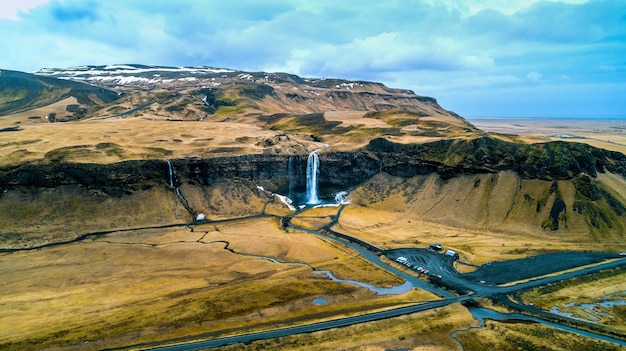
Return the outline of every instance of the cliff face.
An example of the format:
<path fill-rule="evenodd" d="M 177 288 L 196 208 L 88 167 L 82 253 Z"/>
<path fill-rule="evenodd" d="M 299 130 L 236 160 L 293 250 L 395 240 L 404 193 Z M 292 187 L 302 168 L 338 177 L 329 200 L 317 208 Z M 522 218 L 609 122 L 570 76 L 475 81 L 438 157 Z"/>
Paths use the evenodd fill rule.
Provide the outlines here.
<path fill-rule="evenodd" d="M 626 176 L 626 156 L 618 152 L 609 151 L 578 143 L 556 142 L 537 144 L 517 144 L 488 137 L 467 140 L 456 140 L 450 139 L 416 145 L 395 144 L 383 139 L 373 140 L 366 149 L 382 157 L 385 171 L 391 174 L 404 176 L 424 174 L 423 166 L 436 165 L 437 171 L 445 177 L 464 172 L 473 173 L 481 173 L 511 170 L 524 178 L 549 180 L 560 179 L 569 179 L 583 172 L 594 177 L 599 172 L 608 171 Z"/>
<path fill-rule="evenodd" d="M 166 162 L 155 160 L 145 161 L 126 161 L 109 165 L 77 163 L 31 163 L 13 167 L 6 167 L 0 171 L 0 187 L 7 189 L 18 187 L 41 188 L 53 188 L 65 185 L 79 185 L 88 188 L 101 190 L 113 196 L 122 196 L 136 190 L 146 189 L 166 180 L 168 170 Z"/>
<path fill-rule="evenodd" d="M 319 152 L 320 164 L 319 185 L 321 198 L 330 200 L 337 191 L 350 190 L 355 204 L 405 212 L 424 220 L 468 228 L 509 231 L 517 233 L 556 232 L 583 240 L 623 235 L 626 224 L 626 200 L 621 192 L 612 189 L 626 187 L 626 155 L 583 145 L 563 142 L 531 145 L 519 145 L 488 138 L 470 140 L 445 140 L 421 144 L 399 144 L 378 138 L 362 149 L 351 152 Z M 306 155 L 255 154 L 229 157 L 194 159 L 127 161 L 108 165 L 71 163 L 33 163 L 0 169 L 0 221 L 7 224 L 0 236 L 0 244 L 10 247 L 29 246 L 20 239 L 26 234 L 34 236 L 39 243 L 72 238 L 82 233 L 110 228 L 136 227 L 190 222 L 197 213 L 206 213 L 210 219 L 259 214 L 272 208 L 273 213 L 286 214 L 285 208 L 256 186 L 261 186 L 267 191 L 301 198 L 305 190 Z M 172 167 L 172 182 L 186 198 L 183 204 L 170 184 L 170 163 Z M 38 229 L 44 222 L 47 226 L 44 234 Z"/>
<path fill-rule="evenodd" d="M 352 152 L 320 152 L 320 185 L 341 188 L 353 188 L 378 173 L 384 172 L 395 176 L 408 177 L 437 173 L 445 180 L 464 174 L 495 173 L 501 171 L 511 171 L 526 179 L 557 180 L 572 179 L 581 173 L 594 177 L 599 173 L 609 172 L 626 176 L 626 156 L 620 153 L 599 149 L 583 144 L 560 142 L 526 145 L 515 144 L 485 137 L 471 140 L 444 140 L 421 144 L 396 144 L 383 139 L 376 139 L 363 149 Z M 126 192 L 148 188 L 157 184 L 167 184 L 169 177 L 168 163 L 164 160 L 145 160 L 141 161 L 126 161 L 109 165 L 68 163 L 34 163 L 0 169 L 0 187 L 7 188 L 20 186 L 35 187 L 53 187 L 61 185 L 78 184 L 88 187 L 107 189 L 119 194 Z M 286 194 L 289 180 L 289 158 L 296 161 L 296 173 L 302 178 L 305 173 L 307 155 L 288 155 L 256 154 L 248 155 L 199 159 L 181 159 L 171 160 L 177 181 L 207 186 L 221 179 L 241 178 L 265 184 L 273 191 Z"/>
<path fill-rule="evenodd" d="M 527 222 L 535 229 L 562 231 L 574 226 L 587 228 L 589 232 L 616 231 L 625 226 L 626 199 L 622 191 L 613 191 L 604 181 L 625 189 L 626 156 L 582 144 L 563 142 L 532 144 L 517 143 L 513 137 L 487 135 L 456 114 L 440 107 L 434 98 L 420 96 L 409 90 L 389 88 L 379 83 L 333 79 L 309 79 L 281 73 L 245 72 L 205 67 L 186 68 L 117 65 L 41 71 L 36 75 L 3 72 L 0 81 L 28 92 L 28 100 L 14 102 L 9 111 L 30 111 L 4 118 L 14 124 L 0 147 L 0 223 L 10 223 L 0 235 L 56 231 L 62 235 L 70 228 L 76 233 L 112 227 L 133 227 L 190 222 L 198 212 L 218 218 L 258 214 L 270 208 L 277 213 L 284 211 L 267 191 L 292 196 L 298 202 L 305 190 L 307 153 L 325 143 L 333 146 L 319 150 L 320 165 L 319 184 L 321 198 L 330 200 L 336 191 L 351 190 L 360 204 L 390 208 L 398 204 L 431 221 L 490 228 Z M 72 112 L 75 116 L 53 121 L 71 121 L 49 125 L 52 106 L 66 100 L 72 107 L 58 106 L 60 113 Z M 510 210 L 495 216 L 494 204 Z M 75 81 L 98 82 L 99 88 Z M 472 208 L 471 216 L 460 218 L 467 208 Z M 53 223 L 38 231 L 38 224 Z M 181 200 L 174 188 L 187 196 Z M 609 174 L 618 178 L 601 179 Z M 465 193 L 463 200 L 455 195 Z M 433 211 L 440 204 L 446 207 Z"/>

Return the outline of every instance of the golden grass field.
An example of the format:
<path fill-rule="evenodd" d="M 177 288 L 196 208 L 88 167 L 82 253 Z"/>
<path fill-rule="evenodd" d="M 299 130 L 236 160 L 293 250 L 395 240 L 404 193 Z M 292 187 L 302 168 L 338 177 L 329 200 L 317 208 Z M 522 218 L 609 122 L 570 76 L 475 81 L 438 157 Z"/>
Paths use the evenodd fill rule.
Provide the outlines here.
<path fill-rule="evenodd" d="M 0 206 L 0 219 L 3 223 L 3 231 L 0 237 L 0 248 L 21 248 L 45 245 L 51 243 L 69 241 L 85 233 L 187 222 L 191 220 L 190 215 L 176 198 L 175 194 L 164 187 L 155 187 L 146 191 L 136 192 L 130 195 L 121 197 L 110 197 L 96 190 L 90 190 L 80 186 L 70 185 L 53 188 L 41 189 L 13 189 L 4 194 Z"/>
<path fill-rule="evenodd" d="M 579 309 L 581 303 L 590 304 L 599 303 L 605 301 L 621 301 L 626 300 L 626 272 L 622 271 L 600 273 L 592 276 L 576 279 L 545 288 L 537 288 L 522 294 L 523 303 L 531 303 L 544 310 L 550 310 L 554 305 L 562 312 L 570 313 L 576 317 L 591 320 L 584 310 Z M 613 308 L 608 308 L 601 306 L 593 307 L 594 316 L 599 319 L 598 324 L 605 325 L 626 333 L 626 306 L 617 306 Z M 570 305 L 573 301 L 576 305 Z"/>
<path fill-rule="evenodd" d="M 92 350 L 203 334 L 222 335 L 296 324 L 433 299 L 433 295 L 417 290 L 397 296 L 379 296 L 363 288 L 337 283 L 311 272 L 314 268 L 331 270 L 338 278 L 351 279 L 386 287 L 401 284 L 402 280 L 364 260 L 354 251 L 327 239 L 294 230 L 282 231 L 278 217 L 290 214 L 285 207 L 275 203 L 265 208 L 270 195 L 259 195 L 252 184 L 243 184 L 237 191 L 255 193 L 244 206 L 227 190 L 234 185 L 226 181 L 219 186 L 203 188 L 185 183 L 180 188 L 193 208 L 215 220 L 260 214 L 263 208 L 271 216 L 196 226 L 192 230 L 180 228 L 121 231 L 126 228 L 187 222 L 192 219 L 169 188 L 159 186 L 118 199 L 101 197 L 82 188 L 69 186 L 32 192 L 24 189 L 7 191 L 0 203 L 4 228 L 12 234 L 3 236 L 3 247 L 19 247 L 24 234 L 37 244 L 68 240 L 88 231 L 121 230 L 79 242 L 34 250 L 0 254 L 0 350 L 59 349 Z M 506 172 L 494 175 L 461 176 L 444 184 L 434 176 L 404 180 L 379 175 L 368 184 L 391 184 L 393 189 L 387 196 L 358 188 L 352 192 L 353 204 L 346 206 L 333 230 L 352 235 L 382 248 L 423 247 L 436 241 L 460 253 L 462 260 L 476 264 L 562 250 L 622 251 L 624 238 L 614 233 L 596 237 L 577 229 L 575 215 L 569 228 L 558 234 L 538 230 L 528 222 L 542 223 L 549 209 L 530 215 L 511 203 L 521 204 L 520 196 L 504 190 L 518 185 L 534 198 L 544 196 L 551 182 L 518 179 Z M 134 118 L 54 124 L 29 122 L 28 114 L 20 115 L 22 131 L 0 133 L 0 166 L 13 165 L 26 161 L 49 160 L 52 152 L 79 145 L 64 156 L 64 161 L 110 163 L 128 159 L 202 157 L 244 153 L 281 152 L 319 147 L 304 135 L 292 135 L 290 141 L 269 151 L 258 143 L 282 133 L 243 122 L 174 122 L 149 120 L 149 112 L 144 112 L 145 119 Z M 380 350 L 408 348 L 414 350 L 461 350 L 449 336 L 452 331 L 478 325 L 463 306 L 454 306 L 379 322 L 235 347 L 229 349 L 324 350 Z M 518 344 L 537 349 L 554 342 L 554 350 L 611 349 L 607 346 L 535 325 L 488 322 L 487 327 L 458 335 L 468 350 L 515 350 Z M 528 300 L 548 308 L 553 303 L 567 303 L 567 298 L 596 301 L 608 293 L 624 291 L 624 274 L 559 289 L 543 297 L 527 295 Z M 624 129 L 615 128 L 596 131 L 590 125 L 567 129 L 573 134 L 594 138 L 578 140 L 624 153 Z M 292 219 L 294 225 L 316 230 L 330 223 L 338 207 L 308 209 Z M 545 142 L 561 125 L 546 124 L 533 129 L 502 122 L 500 132 L 517 131 L 526 142 Z M 388 125 L 379 119 L 363 118 L 364 112 L 326 113 L 327 120 L 375 129 Z M 367 143 L 370 134 L 335 135 L 330 149 L 348 149 Z M 602 174 L 598 179 L 626 199 L 625 179 L 615 174 Z M 397 142 L 420 142 L 437 138 L 406 135 L 388 137 Z M 573 201 L 573 188 L 563 182 L 560 188 L 566 201 Z M 254 256 L 268 256 L 283 262 L 304 263 L 308 266 L 277 264 Z M 326 297 L 328 304 L 312 305 L 312 298 Z M 471 222 L 485 208 L 489 208 L 479 223 Z M 15 121 L 2 117 L 0 126 L 14 125 Z M 216 210 L 216 203 L 232 203 Z M 480 187 L 468 187 L 480 179 Z"/>
<path fill-rule="evenodd" d="M 345 209 L 341 216 L 340 223 L 334 229 L 340 232 L 352 235 L 383 248 L 418 247 L 426 247 L 431 243 L 441 243 L 446 247 L 459 252 L 463 260 L 476 264 L 482 264 L 486 262 L 513 259 L 550 251 L 588 250 L 597 251 L 610 250 L 614 248 L 614 243 L 585 243 L 562 241 L 555 241 L 553 237 L 539 233 L 534 236 L 518 236 L 513 240 L 509 233 L 493 232 L 481 230 L 474 230 L 421 221 L 410 214 L 402 213 L 387 212 L 363 207 L 352 206 Z"/>
<path fill-rule="evenodd" d="M 268 152 L 275 153 L 307 153 L 320 146 L 310 140 L 311 130 L 305 129 L 289 133 L 289 138 L 271 147 L 263 146 L 265 141 L 284 133 L 278 128 L 273 130 L 255 117 L 230 116 L 225 123 L 222 118 L 209 118 L 203 121 L 170 121 L 152 108 L 139 113 L 104 120 L 95 118 L 69 123 L 48 123 L 42 116 L 62 110 L 65 105 L 75 102 L 72 97 L 55 104 L 21 113 L 0 117 L 0 128 L 19 125 L 20 131 L 3 133 L 0 142 L 0 165 L 15 165 L 26 161 L 49 160 L 59 154 L 63 156 L 63 161 L 78 162 L 112 163 L 130 159 L 158 159 L 196 157 L 211 157 Z M 337 111 L 326 113 L 324 120 L 331 122 L 341 121 L 340 128 L 357 128 L 347 133 L 323 135 L 324 142 L 332 144 L 331 150 L 351 150 L 364 145 L 391 125 L 383 119 L 365 118 L 366 111 Z M 420 142 L 436 140 L 441 138 L 413 136 L 409 130 L 399 135 L 390 137 L 396 142 Z M 465 124 L 459 119 L 447 116 L 437 116 L 438 123 L 449 124 L 451 130 L 461 130 Z M 430 124 L 429 117 L 424 117 L 419 123 Z M 399 114 L 397 118 L 415 118 L 410 115 Z M 38 115 L 38 119 L 29 119 Z"/>
<path fill-rule="evenodd" d="M 116 119 L 100 121 L 83 121 L 78 123 L 60 123 L 23 125 L 21 132 L 4 132 L 0 141 L 0 165 L 15 164 L 26 161 L 44 159 L 47 154 L 54 150 L 67 150 L 72 147 L 80 147 L 83 152 L 73 152 L 66 157 L 65 161 L 78 162 L 112 163 L 128 159 L 163 159 L 172 158 L 218 156 L 222 154 L 261 153 L 262 149 L 253 143 L 277 134 L 247 123 L 183 122 L 154 121 L 134 119 Z M 253 142 L 243 142 L 236 140 L 243 135 L 251 137 Z M 114 150 L 110 147 L 105 148 L 96 146 L 105 143 L 114 144 Z"/>
<path fill-rule="evenodd" d="M 96 349 L 205 333 L 246 331 L 321 319 L 434 298 L 429 294 L 417 290 L 398 296 L 379 296 L 365 289 L 333 282 L 323 276 L 312 273 L 312 267 L 331 270 L 338 276 L 389 286 L 397 284 L 397 278 L 363 260 L 355 253 L 327 240 L 309 234 L 285 233 L 279 229 L 275 219 L 241 220 L 220 225 L 198 227 L 192 232 L 185 228 L 120 232 L 67 245 L 2 255 L 0 269 L 3 285 L 0 301 L 1 349 L 42 349 L 58 346 L 80 349 Z M 269 256 L 285 262 L 305 263 L 311 267 L 283 265 L 240 254 Z M 313 306 L 311 300 L 323 296 L 329 302 L 321 306 Z M 226 241 L 229 248 L 237 253 L 225 250 Z"/>
<path fill-rule="evenodd" d="M 397 350 L 406 349 L 416 351 L 431 351 L 460 350 L 459 345 L 448 336 L 452 331 L 465 329 L 469 327 L 478 325 L 466 308 L 458 304 L 454 304 L 446 307 L 391 319 L 368 323 L 332 330 L 281 338 L 276 340 L 260 341 L 245 345 L 240 344 L 222 348 L 225 350 L 232 351 L 274 350 L 278 351 L 289 350 L 308 351 L 329 350 L 349 350 L 372 351 Z"/>
<path fill-rule="evenodd" d="M 483 328 L 464 333 L 460 333 L 456 336 L 463 344 L 466 350 L 501 350 L 506 351 L 529 350 L 560 350 L 564 351 L 571 350 L 622 350 L 623 348 L 618 345 L 585 337 L 539 324 L 509 323 L 487 320 Z"/>
<path fill-rule="evenodd" d="M 384 199 L 358 206 L 359 199 L 364 196 L 360 189 L 352 194 L 354 202 L 343 211 L 338 223 L 333 229 L 346 234 L 351 235 L 385 249 L 405 247 L 409 246 L 426 247 L 431 243 L 439 243 L 458 252 L 463 260 L 479 265 L 489 261 L 513 259 L 541 253 L 568 250 L 612 251 L 624 249 L 622 238 L 619 234 L 607 236 L 601 241 L 593 236 L 577 230 L 575 226 L 561 234 L 530 227 L 529 222 L 539 215 L 533 208 L 530 215 L 521 208 L 513 207 L 506 223 L 502 214 L 515 202 L 506 198 L 507 192 L 499 191 L 488 193 L 481 193 L 482 199 L 464 194 L 467 190 L 478 191 L 471 185 L 474 179 L 453 181 L 435 191 L 424 190 L 422 194 L 412 195 L 410 202 L 402 193 L 407 189 L 411 189 L 411 181 L 402 181 L 404 184 L 394 184 L 398 179 L 391 177 L 381 177 L 380 181 L 397 190 L 385 195 Z M 479 211 L 480 202 L 483 202 L 489 216 L 483 220 L 494 225 L 486 225 L 470 222 L 476 215 L 471 211 Z M 528 191 L 541 191 L 544 186 L 546 191 L 549 186 L 548 181 L 545 185 L 528 184 Z M 429 186 L 432 177 L 427 175 L 423 188 Z M 506 182 L 510 175 L 502 175 Z"/>

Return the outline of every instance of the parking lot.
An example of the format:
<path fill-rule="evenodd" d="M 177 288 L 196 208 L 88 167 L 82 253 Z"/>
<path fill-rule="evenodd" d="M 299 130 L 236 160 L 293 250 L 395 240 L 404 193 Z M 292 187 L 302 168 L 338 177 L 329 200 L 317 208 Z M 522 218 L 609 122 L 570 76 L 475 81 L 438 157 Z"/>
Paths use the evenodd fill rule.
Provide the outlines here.
<path fill-rule="evenodd" d="M 619 258 L 617 254 L 586 252 L 566 252 L 538 255 L 516 260 L 489 263 L 480 267 L 472 273 L 460 274 L 452 267 L 456 257 L 446 254 L 446 250 L 437 251 L 425 248 L 407 248 L 386 251 L 384 256 L 413 270 L 420 276 L 425 275 L 432 279 L 437 279 L 448 285 L 468 288 L 472 290 L 482 285 L 499 285 L 530 278 L 585 265 L 600 262 L 612 257 Z"/>
<path fill-rule="evenodd" d="M 388 258 L 413 270 L 420 275 L 424 274 L 432 278 L 442 279 L 447 277 L 458 276 L 452 265 L 455 259 L 453 256 L 446 255 L 444 252 L 440 252 L 428 249 L 417 248 L 415 249 L 404 249 L 390 250 L 385 254 Z"/>

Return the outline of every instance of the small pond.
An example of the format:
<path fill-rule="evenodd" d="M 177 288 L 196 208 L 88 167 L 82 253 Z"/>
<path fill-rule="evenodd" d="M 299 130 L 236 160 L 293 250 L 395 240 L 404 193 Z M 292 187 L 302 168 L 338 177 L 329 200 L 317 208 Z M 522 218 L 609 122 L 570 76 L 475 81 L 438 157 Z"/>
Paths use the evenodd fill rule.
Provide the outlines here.
<path fill-rule="evenodd" d="M 316 298 L 312 300 L 312 304 L 315 305 L 323 305 L 327 303 L 327 299 L 323 298 Z"/>

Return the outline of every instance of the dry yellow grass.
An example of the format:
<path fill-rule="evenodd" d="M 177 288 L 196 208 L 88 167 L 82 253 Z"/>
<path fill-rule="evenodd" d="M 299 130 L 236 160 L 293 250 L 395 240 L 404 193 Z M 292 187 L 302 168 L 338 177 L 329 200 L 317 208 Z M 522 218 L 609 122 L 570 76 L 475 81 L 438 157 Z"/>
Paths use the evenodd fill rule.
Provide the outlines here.
<path fill-rule="evenodd" d="M 626 199 L 626 179 L 620 175 L 608 173 L 599 173 L 598 178 L 603 184 L 607 185 L 610 189 L 618 194 L 624 199 Z"/>
<path fill-rule="evenodd" d="M 187 222 L 191 219 L 189 214 L 177 199 L 173 191 L 164 187 L 156 187 L 121 197 L 109 196 L 98 190 L 89 190 L 76 184 L 46 189 L 13 189 L 3 194 L 0 203 L 0 220 L 3 229 L 0 235 L 0 248 L 18 248 L 38 246 L 52 242 L 62 242 L 70 240 L 84 233 Z"/>
<path fill-rule="evenodd" d="M 324 114 L 325 119 L 329 121 L 341 122 L 340 126 L 345 127 L 349 127 L 353 126 L 369 128 L 387 128 L 390 126 L 383 121 L 377 119 L 369 118 L 362 118 L 368 111 L 329 111 Z"/>
<path fill-rule="evenodd" d="M 227 241 L 232 249 L 239 253 L 271 257 L 283 262 L 294 262 L 305 263 L 319 269 L 331 270 L 336 277 L 361 281 L 383 287 L 388 287 L 401 284 L 402 279 L 362 259 L 359 253 L 332 240 L 292 230 L 286 233 L 278 229 L 278 221 L 273 219 L 244 220 L 224 225 L 213 225 L 214 230 L 209 231 L 203 240 L 218 241 Z M 260 234 L 264 240 L 258 240 Z M 195 228 L 196 232 L 203 228 Z"/>
<path fill-rule="evenodd" d="M 246 345 L 240 344 L 222 348 L 229 351 L 274 350 L 279 351 L 283 350 L 298 351 L 345 350 L 375 351 L 407 349 L 414 351 L 430 351 L 461 350 L 460 346 L 448 336 L 452 331 L 465 329 L 471 326 L 476 326 L 477 322 L 463 306 L 457 304 L 438 309 L 381 321 L 361 324 L 343 328 L 256 342 Z"/>
<path fill-rule="evenodd" d="M 555 306 L 562 312 L 570 313 L 580 318 L 589 318 L 586 312 L 580 309 L 582 303 L 591 304 L 607 301 L 624 300 L 626 296 L 626 272 L 615 270 L 573 280 L 559 283 L 549 287 L 534 289 L 523 294 L 522 298 L 525 303 L 531 303 L 544 310 L 549 310 Z M 619 305 L 612 308 L 598 306 L 594 308 L 596 319 L 592 321 L 622 332 L 626 332 L 626 322 L 625 308 Z"/>
<path fill-rule="evenodd" d="M 491 260 L 501 254 L 527 255 L 570 248 L 576 250 L 601 250 L 610 251 L 621 250 L 623 239 L 618 218 L 613 229 L 598 230 L 589 224 L 586 215 L 575 210 L 579 194 L 572 181 L 557 181 L 558 195 L 566 206 L 566 221 L 559 222 L 558 231 L 549 228 L 552 205 L 556 200 L 555 182 L 535 179 L 524 179 L 512 172 L 500 172 L 492 174 L 462 175 L 445 180 L 435 174 L 405 178 L 379 173 L 350 194 L 353 203 L 343 212 L 336 229 L 382 247 L 389 248 L 434 242 L 440 242 L 454 247 L 470 259 L 476 253 L 478 262 L 491 255 Z M 616 189 L 613 196 L 624 201 L 623 195 L 626 182 L 623 177 L 606 173 L 597 178 L 598 183 L 608 189 Z M 494 253 L 480 252 L 482 245 Z"/>
<path fill-rule="evenodd" d="M 76 153 L 67 157 L 67 161 L 78 162 L 110 163 L 128 159 L 201 157 L 248 153 L 261 153 L 263 148 L 255 146 L 255 142 L 274 136 L 275 132 L 267 131 L 248 123 L 185 122 L 152 121 L 132 118 L 134 119 L 115 119 L 100 121 L 92 121 L 88 120 L 74 123 L 54 123 L 23 125 L 20 132 L 3 133 L 0 145 L 0 164 L 14 164 L 30 160 L 41 159 L 52 150 L 76 146 L 80 146 L 92 152 L 86 153 Z M 120 147 L 121 152 L 108 154 L 94 147 L 102 143 L 112 143 Z M 242 143 L 239 138 L 245 136 L 252 138 L 252 142 Z M 29 153 L 21 152 L 16 159 L 15 154 L 23 149 Z"/>
<path fill-rule="evenodd" d="M 272 217 L 196 227 L 193 232 L 185 228 L 120 232 L 71 244 L 33 251 L 4 254 L 0 263 L 0 274 L 3 278 L 3 292 L 0 298 L 0 325 L 3 331 L 0 343 L 4 349 L 45 348 L 56 345 L 81 349 L 94 349 L 219 331 L 263 329 L 273 325 L 298 323 L 305 319 L 312 320 L 434 298 L 431 294 L 416 290 L 397 296 L 379 296 L 365 289 L 350 285 L 336 283 L 313 272 L 308 266 L 278 264 L 248 255 L 270 256 L 284 262 L 299 262 L 333 271 L 338 276 L 379 284 L 395 284 L 398 279 L 379 269 L 334 242 L 304 233 L 284 233 Z M 315 297 L 328 298 L 328 304 L 314 307 L 310 301 Z M 235 253 L 225 250 L 226 241 Z"/>
<path fill-rule="evenodd" d="M 66 105 L 76 104 L 78 103 L 76 97 L 69 97 L 57 102 L 41 108 L 33 109 L 23 112 L 0 118 L 0 128 L 12 126 L 18 124 L 25 125 L 40 124 L 38 123 L 49 124 L 48 120 L 45 117 L 51 113 L 56 113 L 57 116 L 61 116 L 68 114 L 66 110 Z"/>
<path fill-rule="evenodd" d="M 570 286 L 566 286 L 556 291 L 549 293 L 545 293 L 541 295 L 531 292 L 524 295 L 525 299 L 540 307 L 549 309 L 554 302 L 559 301 L 574 301 L 590 303 L 601 301 L 605 296 L 617 293 L 621 293 L 626 291 L 626 273 L 621 273 L 610 277 L 606 277 L 587 281 L 581 284 L 577 284 Z"/>
<path fill-rule="evenodd" d="M 462 260 L 477 264 L 482 264 L 486 262 L 513 259 L 548 251 L 567 250 L 575 251 L 579 250 L 608 251 L 615 249 L 615 243 L 607 242 L 593 242 L 583 243 L 565 239 L 558 240 L 553 236 L 541 232 L 533 234 L 527 233 L 516 236 L 509 232 L 500 232 L 484 229 L 477 230 L 420 220 L 412 211 L 403 212 L 383 210 L 378 208 L 364 207 L 350 204 L 342 213 L 338 225 L 332 229 L 354 236 L 383 248 L 418 247 L 426 247 L 431 243 L 439 243 L 460 253 Z"/>
<path fill-rule="evenodd" d="M 21 130 L 17 132 L 3 133 L 0 145 L 0 165 L 13 165 L 28 161 L 44 159 L 49 152 L 62 149 L 65 153 L 64 161 L 79 162 L 110 163 L 131 159 L 157 159 L 195 157 L 208 157 L 269 152 L 274 153 L 305 153 L 319 147 L 304 128 L 303 134 L 289 133 L 289 138 L 269 147 L 263 142 L 285 132 L 268 129 L 256 116 L 247 116 L 243 113 L 230 116 L 225 120 L 224 116 L 208 118 L 202 121 L 167 121 L 167 115 L 156 106 L 128 116 L 101 120 L 96 118 L 66 123 L 48 123 L 44 119 L 30 120 L 31 116 L 42 116 L 54 112 L 75 101 L 66 99 L 56 104 L 19 114 L 1 117 L 0 127 L 13 126 L 18 122 Z M 373 138 L 383 136 L 383 131 L 393 126 L 382 120 L 363 117 L 365 113 L 360 111 L 336 111 L 327 113 L 326 120 L 330 122 L 342 122 L 342 126 L 357 129 L 344 133 L 322 135 L 324 142 L 332 145 L 330 150 L 351 150 L 364 145 Z M 461 130 L 465 123 L 455 117 L 437 115 L 420 119 L 427 123 L 434 121 L 444 126 L 441 132 L 446 133 L 449 128 Z M 415 135 L 408 129 L 397 135 L 386 135 L 395 142 L 416 143 L 440 139 Z M 105 143 L 113 144 L 108 148 L 97 147 Z"/>
<path fill-rule="evenodd" d="M 457 334 L 456 337 L 462 342 L 466 351 L 495 350 L 546 350 L 561 351 L 584 350 L 622 350 L 623 348 L 618 345 L 583 336 L 578 334 L 560 330 L 540 324 L 508 323 L 488 320 L 485 324 L 485 327 L 467 332 Z"/>

